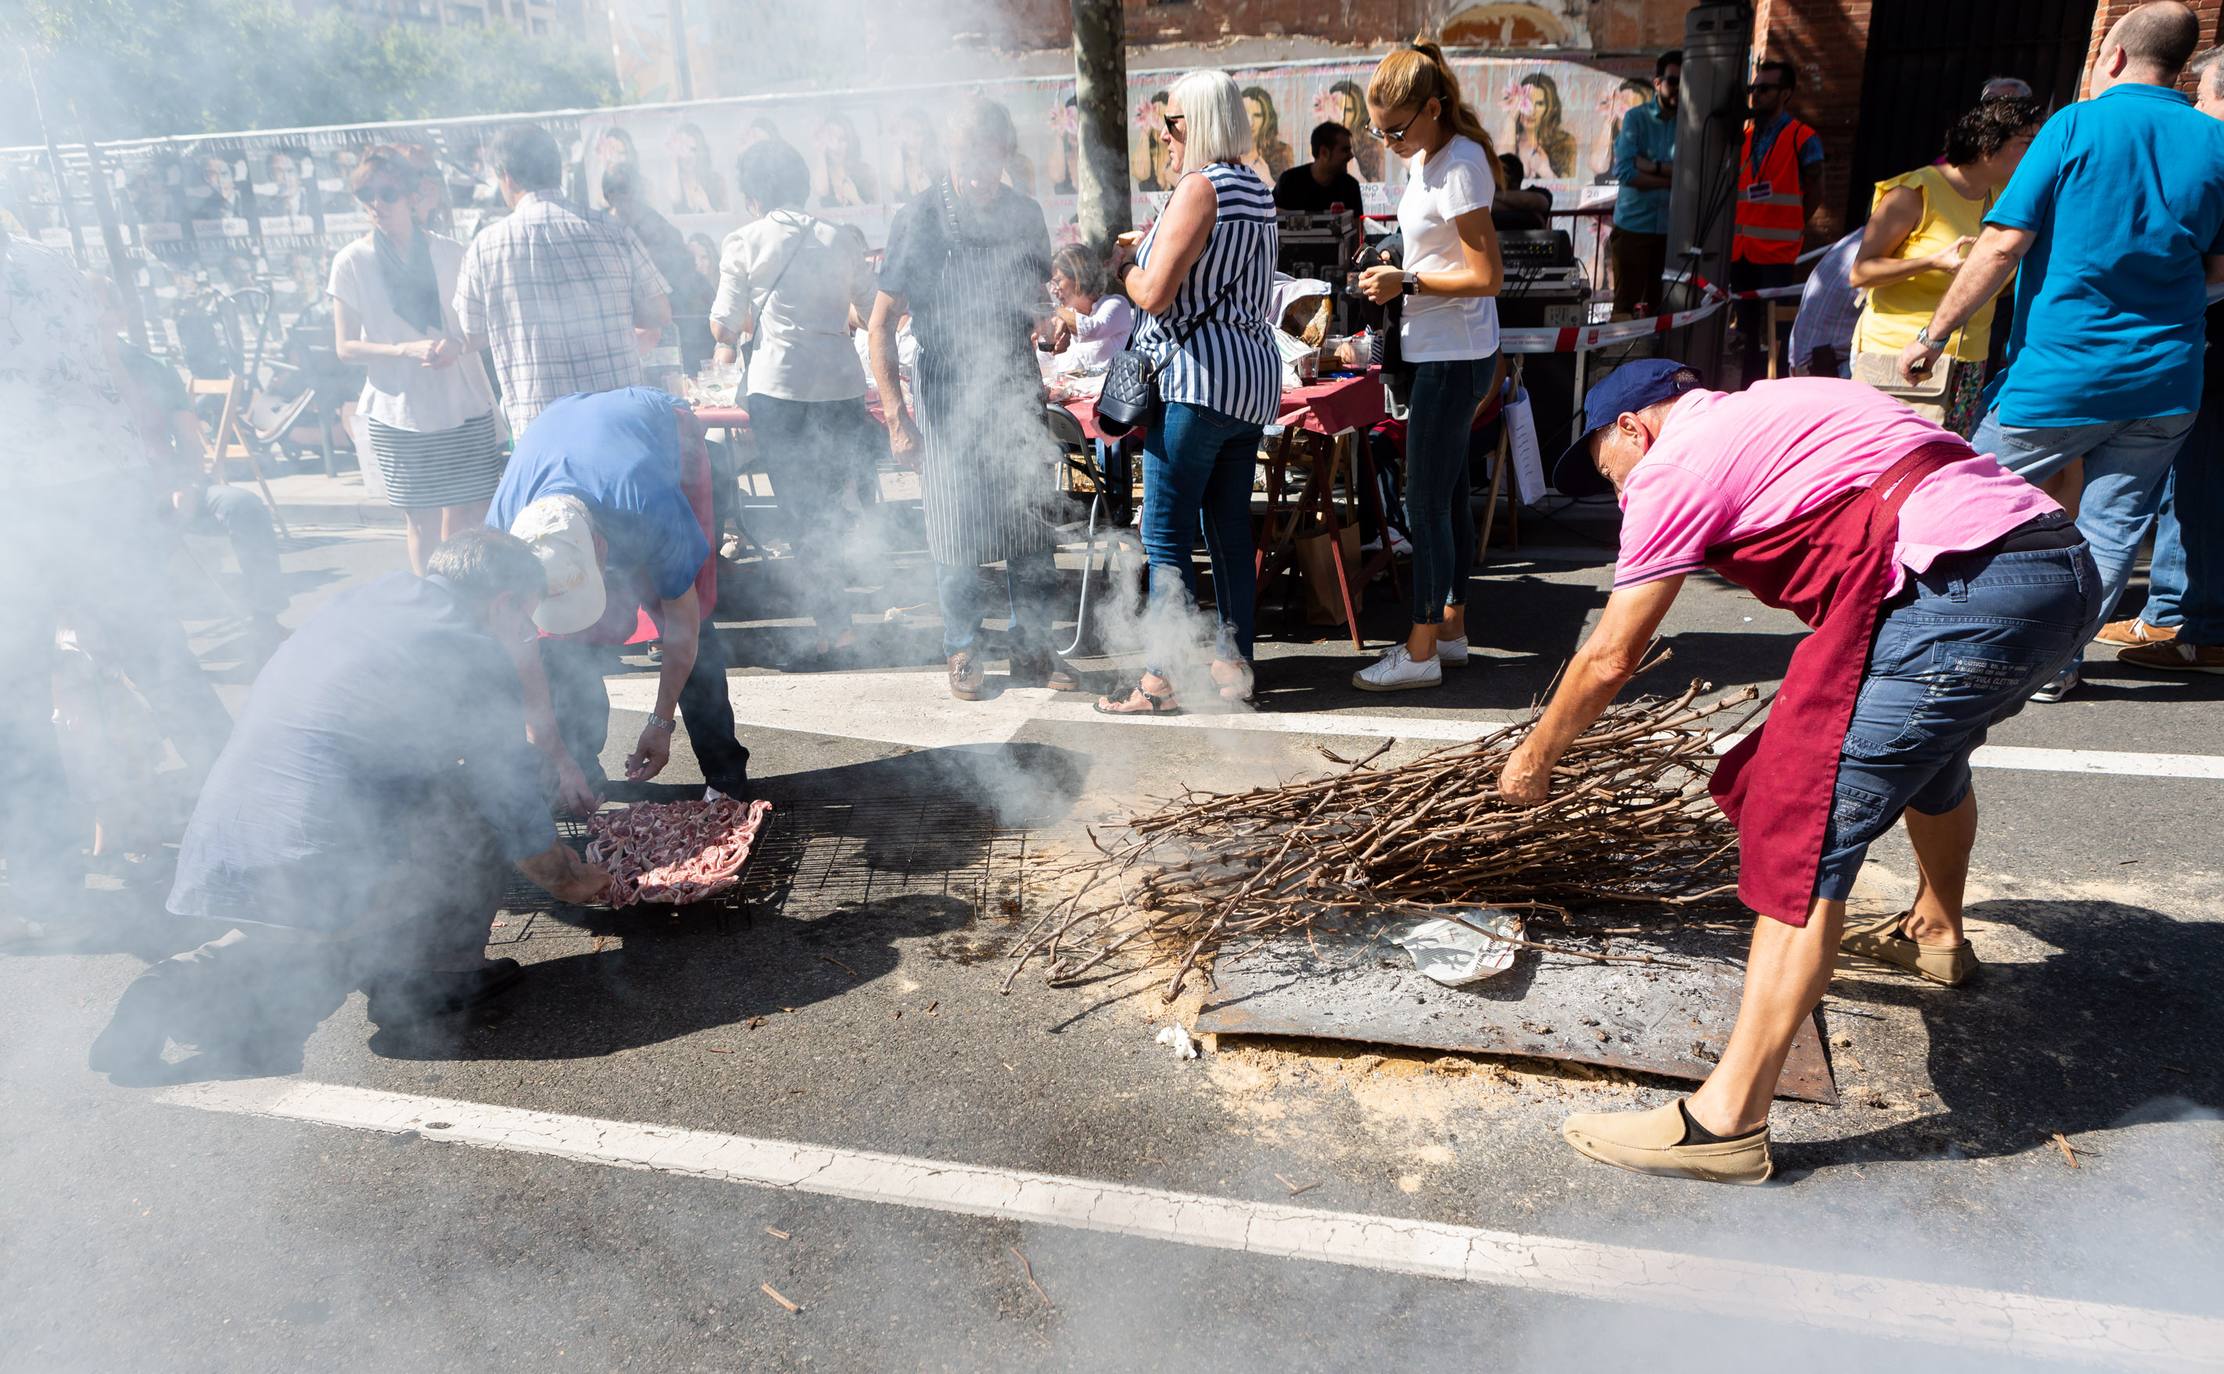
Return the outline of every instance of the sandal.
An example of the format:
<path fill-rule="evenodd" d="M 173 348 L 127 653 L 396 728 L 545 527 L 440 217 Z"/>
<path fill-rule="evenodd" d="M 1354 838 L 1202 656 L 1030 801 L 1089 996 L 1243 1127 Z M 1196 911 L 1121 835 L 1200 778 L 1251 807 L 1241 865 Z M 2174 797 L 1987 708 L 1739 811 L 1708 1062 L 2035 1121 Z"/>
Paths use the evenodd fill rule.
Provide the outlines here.
<path fill-rule="evenodd" d="M 1182 714 L 1182 708 L 1170 694 L 1163 695 L 1146 692 L 1138 682 L 1116 700 L 1111 696 L 1100 697 L 1094 704 L 1094 712 L 1110 716 L 1133 716 L 1137 715 L 1166 716 Z M 1139 697 L 1142 705 L 1135 704 Z"/>
<path fill-rule="evenodd" d="M 1955 987 L 1966 980 L 1978 967 L 1978 961 L 1967 939 L 1951 949 L 1925 947 L 1903 933 L 1902 925 L 1909 913 L 1904 911 L 1874 918 L 1847 928 L 1840 941 L 1841 951 L 1902 969 L 1934 983 Z"/>

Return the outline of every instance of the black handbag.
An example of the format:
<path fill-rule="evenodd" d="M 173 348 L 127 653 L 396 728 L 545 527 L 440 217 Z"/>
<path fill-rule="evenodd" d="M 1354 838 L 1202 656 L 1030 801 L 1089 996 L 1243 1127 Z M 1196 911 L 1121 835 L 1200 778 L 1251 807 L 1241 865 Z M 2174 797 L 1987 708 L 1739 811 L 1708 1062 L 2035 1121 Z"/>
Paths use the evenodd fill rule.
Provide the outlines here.
<path fill-rule="evenodd" d="M 1115 354 L 1109 363 L 1096 409 L 1097 428 L 1107 439 L 1117 440 L 1151 423 L 1161 404 L 1156 365 L 1147 354 L 1130 347 Z M 1227 294 L 1223 291 L 1205 311 L 1194 317 L 1173 336 L 1176 352 L 1185 347 L 1200 326 L 1215 315 Z"/>

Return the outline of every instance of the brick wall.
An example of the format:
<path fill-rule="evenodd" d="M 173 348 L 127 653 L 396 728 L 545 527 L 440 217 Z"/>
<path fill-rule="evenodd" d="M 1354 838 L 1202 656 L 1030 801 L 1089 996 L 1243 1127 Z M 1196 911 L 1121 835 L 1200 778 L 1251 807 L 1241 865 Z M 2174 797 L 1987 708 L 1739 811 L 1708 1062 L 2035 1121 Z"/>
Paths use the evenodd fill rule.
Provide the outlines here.
<path fill-rule="evenodd" d="M 1376 48 L 1433 30 L 1477 7 L 1472 0 L 1125 0 L 1129 43 L 1138 46 L 1205 46 L 1248 38 L 1303 37 L 1328 44 Z M 1678 45 L 1692 0 L 1589 0 L 1576 10 L 1589 33 L 1589 49 L 1612 55 L 1647 55 Z M 1063 47 L 1071 37 L 1068 0 L 1004 0 L 1003 5 L 984 4 L 981 27 L 1004 30 L 1021 49 Z M 1562 2 L 1534 6 L 1552 24 L 1551 13 L 1568 9 Z"/>
<path fill-rule="evenodd" d="M 2085 67 L 2087 88 L 2103 40 L 2110 27 L 2142 0 L 2102 0 L 2096 7 L 2094 24 Z M 2187 0 L 2200 18 L 2204 47 L 2224 40 L 2224 33 L 2220 33 L 2220 23 L 2224 23 L 2220 10 L 2224 10 L 2224 0 Z M 2189 78 L 2180 84 L 2188 93 L 2192 93 L 2192 82 Z"/>
<path fill-rule="evenodd" d="M 1824 242 L 1838 235 L 1839 210 L 1847 201 L 1852 149 L 1858 134 L 1870 14 L 1869 0 L 1760 0 L 1755 9 L 1754 48 L 1765 58 L 1789 60 L 1797 67 L 1799 88 L 1793 103 L 1794 114 L 1816 128 L 1826 154 L 1824 209 L 1810 231 Z"/>

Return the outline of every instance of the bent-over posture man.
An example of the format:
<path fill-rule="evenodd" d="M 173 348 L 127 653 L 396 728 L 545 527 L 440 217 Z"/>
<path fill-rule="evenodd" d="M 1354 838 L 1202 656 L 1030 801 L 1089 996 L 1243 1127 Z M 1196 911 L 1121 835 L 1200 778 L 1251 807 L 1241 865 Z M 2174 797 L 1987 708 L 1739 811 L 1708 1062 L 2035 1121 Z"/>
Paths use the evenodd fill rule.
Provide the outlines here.
<path fill-rule="evenodd" d="M 591 811 L 603 776 L 599 761 L 609 729 L 610 705 L 603 677 L 612 647 L 635 638 L 641 609 L 649 612 L 662 652 L 656 701 L 625 766 L 629 781 L 648 781 L 663 772 L 680 718 L 710 789 L 736 797 L 747 789 L 748 751 L 737 741 L 722 648 L 715 635 L 701 634 L 712 549 L 703 515 L 691 503 L 683 482 L 683 435 L 699 445 L 701 429 L 683 403 L 653 387 L 633 387 L 564 398 L 548 406 L 519 441 L 490 506 L 488 523 L 528 541 L 548 574 L 548 595 L 534 617 L 545 637 L 519 660 L 533 737 L 557 765 L 560 805 L 569 812 Z"/>
<path fill-rule="evenodd" d="M 1707 569 L 1798 615 L 1815 631 L 1798 645 L 1767 722 L 1718 765 L 1711 790 L 1740 835 L 1740 898 L 1758 912 L 1738 1018 L 1723 1057 L 1697 1093 L 1648 1112 L 1571 1116 L 1562 1133 L 1584 1155 L 1639 1172 L 1753 1184 L 1771 1175 L 1767 1113 L 1793 1034 L 1822 997 L 1839 946 L 1948 986 L 1963 981 L 1978 963 L 1961 930 L 1963 891 L 1977 818 L 1968 759 L 1987 733 L 2076 652 L 2101 597 L 2098 573 L 2072 521 L 2052 500 L 1946 431 L 1863 384 L 1819 377 L 1763 382 L 1735 395 L 1704 390 L 1691 368 L 1665 359 L 1626 364 L 1586 397 L 1586 431 L 1557 463 L 1552 482 L 1569 496 L 1618 492 L 1624 511 L 1614 586 L 1598 628 L 1576 655 L 1542 718 L 1502 769 L 1501 795 L 1532 806 L 1549 796 L 1553 764 L 1628 682 L 1688 574 Z M 1913 908 L 1845 929 L 1846 901 L 1869 844 L 1905 814 L 1920 881 Z"/>
<path fill-rule="evenodd" d="M 306 1037 L 358 985 L 370 994 L 372 1019 L 383 1025 L 473 1005 L 518 978 L 517 961 L 484 957 L 489 928 L 513 868 L 562 901 L 590 902 L 604 895 L 609 877 L 557 840 L 538 758 L 526 740 L 521 690 L 508 645 L 530 636 L 544 584 L 538 560 L 518 539 L 471 529 L 433 552 L 425 578 L 399 572 L 334 598 L 273 655 L 198 800 L 182 842 L 169 911 L 208 924 L 215 939 L 152 967 L 129 988 L 89 1057 L 94 1070 L 136 1077 L 157 1069 L 167 1040 L 196 1044 L 222 1071 L 294 1072 Z"/>

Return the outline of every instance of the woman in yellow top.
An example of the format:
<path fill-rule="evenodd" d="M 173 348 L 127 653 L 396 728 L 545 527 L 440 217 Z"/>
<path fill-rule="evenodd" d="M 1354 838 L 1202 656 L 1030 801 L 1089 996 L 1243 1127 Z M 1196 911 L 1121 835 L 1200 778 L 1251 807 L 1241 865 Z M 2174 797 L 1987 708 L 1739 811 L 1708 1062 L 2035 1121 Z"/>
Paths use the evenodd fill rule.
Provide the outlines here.
<path fill-rule="evenodd" d="M 1952 282 L 1998 191 L 2008 183 L 2044 118 L 2043 106 L 2028 98 L 1987 99 L 1957 119 L 1947 134 L 1942 161 L 1877 183 L 1872 211 L 1848 282 L 1869 294 L 1854 334 L 1855 378 L 1897 380 L 1897 357 L 1928 322 Z M 1945 388 L 1932 418 L 1966 438 L 1979 418 L 1984 364 L 1990 344 L 1993 304 L 1988 301 L 1947 344 Z"/>

